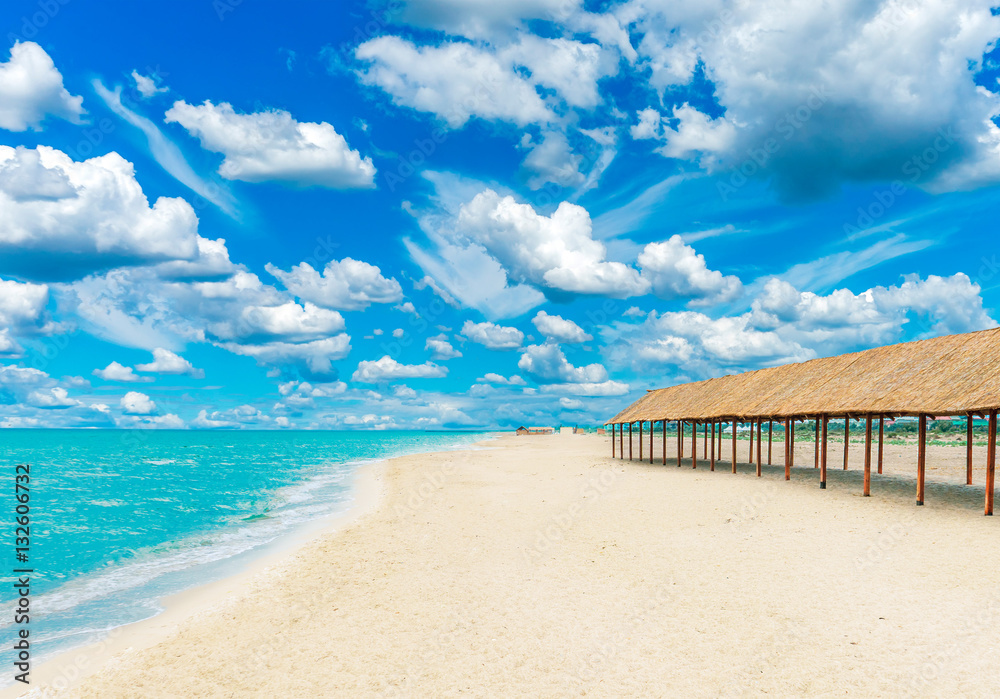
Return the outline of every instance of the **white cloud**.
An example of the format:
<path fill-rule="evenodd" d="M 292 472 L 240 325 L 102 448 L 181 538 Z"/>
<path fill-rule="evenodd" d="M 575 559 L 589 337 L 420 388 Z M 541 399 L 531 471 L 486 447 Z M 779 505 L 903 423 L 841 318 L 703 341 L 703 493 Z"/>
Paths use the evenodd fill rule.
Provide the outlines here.
<path fill-rule="evenodd" d="M 596 363 L 581 367 L 576 367 L 570 363 L 558 345 L 552 344 L 530 345 L 525 348 L 518 362 L 519 368 L 540 383 L 601 383 L 608 380 L 608 375 L 604 366 Z"/>
<path fill-rule="evenodd" d="M 159 93 L 169 92 L 169 88 L 163 87 L 158 87 L 154 79 L 140 74 L 136 70 L 132 70 L 131 75 L 135 83 L 136 88 L 143 98 L 148 99 Z"/>
<path fill-rule="evenodd" d="M 425 348 L 433 351 L 431 359 L 440 360 L 446 360 L 461 357 L 462 353 L 454 348 L 448 340 L 444 334 L 434 337 L 428 338 L 425 344 Z"/>
<path fill-rule="evenodd" d="M 341 261 L 331 260 L 321 274 L 305 261 L 293 267 L 288 273 L 269 263 L 266 270 L 281 281 L 289 291 L 305 301 L 310 301 L 318 305 L 339 310 L 363 310 L 373 303 L 394 303 L 402 300 L 402 290 L 396 279 L 383 277 L 379 267 L 347 257 Z"/>
<path fill-rule="evenodd" d="M 482 377 L 475 380 L 479 383 L 487 383 L 505 385 L 525 386 L 526 382 L 523 378 L 517 375 L 513 375 L 508 378 L 496 373 L 488 372 Z"/>
<path fill-rule="evenodd" d="M 572 107 L 594 108 L 602 102 L 597 82 L 602 78 L 614 74 L 617 70 L 617 55 L 605 52 L 600 44 L 580 42 L 563 38 L 548 39 L 521 32 L 516 43 L 507 46 L 498 52 L 499 57 L 530 71 L 532 83 L 554 90 Z"/>
<path fill-rule="evenodd" d="M 277 366 L 290 365 L 297 366 L 300 372 L 308 376 L 326 377 L 334 373 L 331 362 L 345 358 L 350 352 L 350 336 L 342 333 L 332 337 L 305 342 L 294 343 L 277 341 L 259 344 L 222 343 L 220 346 L 236 354 L 252 357 L 262 364 Z"/>
<path fill-rule="evenodd" d="M 51 321 L 46 310 L 49 300 L 49 289 L 47 285 L 39 285 L 0 279 L 0 327 L 7 331 L 20 335 L 50 334 L 60 329 L 59 325 Z"/>
<path fill-rule="evenodd" d="M 10 50 L 10 60 L 0 64 L 0 128 L 16 132 L 21 132 L 30 129 L 39 131 L 46 116 L 54 116 L 79 125 L 85 111 L 82 107 L 82 97 L 72 95 L 64 88 L 62 76 L 47 53 L 36 42 L 22 42 L 13 44 Z"/>
<path fill-rule="evenodd" d="M 161 197 L 151 206 L 134 176 L 134 166 L 115 153 L 76 163 L 60 151 L 43 146 L 33 149 L 0 146 L 0 217 L 4 222 L 0 232 L 0 268 L 16 267 L 20 276 L 67 279 L 114 266 L 151 263 L 170 260 L 196 260 L 199 256 L 197 219 L 191 206 L 181 199 Z"/>
<path fill-rule="evenodd" d="M 619 381 L 608 380 L 601 382 L 567 383 L 547 384 L 540 387 L 543 393 L 563 394 L 592 397 L 601 397 L 626 395 L 630 389 L 629 384 Z"/>
<path fill-rule="evenodd" d="M 356 58 L 367 65 L 358 72 L 359 79 L 365 84 L 379 87 L 390 95 L 396 104 L 435 114 L 453 128 L 460 128 L 472 117 L 509 122 L 519 126 L 553 121 L 555 116 L 536 91 L 534 85 L 516 73 L 509 62 L 500 60 L 493 52 L 464 43 L 445 43 L 439 46 L 418 47 L 409 41 L 395 36 L 382 36 L 362 43 L 355 51 Z"/>
<path fill-rule="evenodd" d="M 654 139 L 659 137 L 662 119 L 661 114 L 655 109 L 651 108 L 647 108 L 637 112 L 638 122 L 634 125 L 630 127 L 630 133 L 633 139 L 637 140 Z"/>
<path fill-rule="evenodd" d="M 531 321 L 543 335 L 559 343 L 580 343 L 592 340 L 593 336 L 584 332 L 582 328 L 574 322 L 557 315 L 552 315 L 540 310 Z"/>
<path fill-rule="evenodd" d="M 152 363 L 135 365 L 138 371 L 170 375 L 189 375 L 195 378 L 204 378 L 204 371 L 196 368 L 186 359 L 164 348 L 154 348 L 152 351 L 154 359 Z"/>
<path fill-rule="evenodd" d="M 501 263 L 515 281 L 532 283 L 544 288 L 584 294 L 600 294 L 619 298 L 646 293 L 649 287 L 636 270 L 620 262 L 606 261 L 606 247 L 592 237 L 591 219 L 585 208 L 563 201 L 551 216 L 539 215 L 530 205 L 517 203 L 511 195 L 502 197 L 491 189 L 486 189 L 461 208 L 457 222 L 458 231 L 481 246 Z"/>
<path fill-rule="evenodd" d="M 116 421 L 116 426 L 120 428 L 163 429 L 185 429 L 187 426 L 182 418 L 172 413 L 168 413 L 163 415 L 132 415 L 126 414 Z"/>
<path fill-rule="evenodd" d="M 207 410 L 202 409 L 195 419 L 191 421 L 190 426 L 199 429 L 222 429 L 238 427 L 238 423 L 234 421 L 209 418 Z M 217 416 L 217 413 L 212 414 Z"/>
<path fill-rule="evenodd" d="M 129 391 L 120 399 L 120 406 L 126 415 L 150 415 L 157 413 L 157 406 L 147 395 L 140 392 L 133 391 Z"/>
<path fill-rule="evenodd" d="M 394 309 L 401 311 L 401 312 L 416 316 L 420 316 L 411 301 L 407 301 L 394 307 Z"/>
<path fill-rule="evenodd" d="M 470 340 L 494 350 L 505 350 L 516 349 L 522 345 L 524 338 L 524 333 L 514 327 L 502 326 L 490 322 L 476 323 L 466 320 L 462 327 L 461 334 Z"/>
<path fill-rule="evenodd" d="M 525 20 L 540 19 L 562 19 L 582 4 L 582 0 L 506 0 L 502 3 L 491 0 L 406 0 L 400 3 L 401 14 L 400 19 L 408 24 L 428 28 L 440 29 L 455 34 L 471 37 L 483 37 L 518 26 Z"/>
<path fill-rule="evenodd" d="M 405 331 L 401 328 L 397 328 L 392 331 L 392 337 L 398 339 L 404 336 L 405 335 Z"/>
<path fill-rule="evenodd" d="M 177 122 L 199 140 L 204 148 L 224 155 L 224 160 L 217 172 L 226 179 L 252 182 L 279 181 L 302 186 L 320 186 L 338 189 L 373 188 L 375 169 L 369 157 L 362 158 L 329 123 L 297 122 L 287 111 L 275 110 L 239 115 L 228 102 L 216 105 L 208 101 L 196 106 L 179 100 L 165 114 L 166 123 Z"/>
<path fill-rule="evenodd" d="M 92 373 L 96 376 L 107 381 L 126 382 L 147 382 L 152 380 L 152 378 L 139 376 L 134 372 L 132 367 L 125 366 L 113 360 L 108 366 L 103 369 L 95 369 Z"/>
<path fill-rule="evenodd" d="M 696 303 L 708 304 L 730 301 L 740 294 L 743 285 L 736 276 L 724 276 L 721 272 L 708 269 L 703 256 L 684 243 L 680 235 L 674 235 L 668 241 L 648 244 L 639 255 L 637 261 L 641 270 L 642 277 L 650 282 L 654 294 L 663 299 L 690 297 L 696 299 Z"/>
<path fill-rule="evenodd" d="M 83 405 L 80 401 L 68 397 L 67 389 L 57 386 L 52 388 L 40 389 L 31 392 L 27 397 L 27 403 L 34 407 L 45 409 L 64 409 Z"/>
<path fill-rule="evenodd" d="M 429 275 L 425 275 L 421 280 L 414 282 L 414 289 L 421 290 L 429 288 L 443 301 L 450 306 L 454 308 L 461 308 L 461 304 L 453 297 Z"/>
<path fill-rule="evenodd" d="M 378 360 L 370 361 L 366 360 L 360 362 L 352 377 L 353 381 L 364 383 L 378 383 L 407 378 L 440 378 L 446 376 L 448 372 L 447 368 L 428 362 L 421 365 L 403 365 L 387 355 Z"/>

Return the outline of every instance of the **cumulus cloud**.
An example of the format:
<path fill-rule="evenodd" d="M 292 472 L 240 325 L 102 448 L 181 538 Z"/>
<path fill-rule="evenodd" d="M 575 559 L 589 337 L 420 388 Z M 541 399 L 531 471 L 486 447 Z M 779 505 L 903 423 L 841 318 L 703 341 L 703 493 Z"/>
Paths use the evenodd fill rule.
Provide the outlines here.
<path fill-rule="evenodd" d="M 737 276 L 724 276 L 721 272 L 708 269 L 703 255 L 697 254 L 693 248 L 684 244 L 680 235 L 674 235 L 668 241 L 648 244 L 639 255 L 637 260 L 643 278 L 649 280 L 653 293 L 662 299 L 685 298 L 694 298 L 694 304 L 711 304 L 730 301 L 742 292 L 742 284 Z"/>
<path fill-rule="evenodd" d="M 133 165 L 114 152 L 77 163 L 61 151 L 43 146 L 33 149 L 0 146 L 0 217 L 5 223 L 0 229 L 0 271 L 15 270 L 20 277 L 66 280 L 116 266 L 146 264 L 171 260 L 196 260 L 199 256 L 197 219 L 191 206 L 179 198 L 159 197 L 151 207 L 135 177 Z"/>
<path fill-rule="evenodd" d="M 387 355 L 380 359 L 372 361 L 366 360 L 360 362 L 356 370 L 352 376 L 352 380 L 361 383 L 381 383 L 397 379 L 414 378 L 441 378 L 447 375 L 448 371 L 446 367 L 442 367 L 429 362 L 419 365 L 407 365 L 399 363 Z"/>
<path fill-rule="evenodd" d="M 649 286 L 634 268 L 620 262 L 606 261 L 606 246 L 592 237 L 592 223 L 588 212 L 582 207 L 566 202 L 561 203 L 551 216 L 540 215 L 530 205 L 518 203 L 512 196 L 501 196 L 492 189 L 486 189 L 461 208 L 457 222 L 458 231 L 479 245 L 502 264 L 513 281 L 528 282 L 543 288 L 582 294 L 598 294 L 620 298 L 646 293 Z"/>
<path fill-rule="evenodd" d="M 143 377 L 136 374 L 132 367 L 125 366 L 116 361 L 112 361 L 108 366 L 103 369 L 95 369 L 92 373 L 96 376 L 107 381 L 123 382 L 127 383 L 132 382 L 145 382 L 152 381 L 152 377 Z"/>
<path fill-rule="evenodd" d="M 83 405 L 80 401 L 70 398 L 66 389 L 58 386 L 49 388 L 35 390 L 28 394 L 27 399 L 27 403 L 34 407 L 45 409 L 64 409 Z"/>
<path fill-rule="evenodd" d="M 287 289 L 298 297 L 324 307 L 341 310 L 363 310 L 373 303 L 394 303 L 402 300 L 402 289 L 396 279 L 383 277 L 379 267 L 347 257 L 341 261 L 331 260 L 321 274 L 308 263 L 303 261 L 286 272 L 269 263 L 266 267 L 267 271 L 281 281 Z"/>
<path fill-rule="evenodd" d="M 350 336 L 342 333 L 333 337 L 298 343 L 277 341 L 259 344 L 222 343 L 220 346 L 235 354 L 253 357 L 258 363 L 280 367 L 286 365 L 296 366 L 301 373 L 308 377 L 335 377 L 336 373 L 330 362 L 345 358 L 350 353 Z"/>
<path fill-rule="evenodd" d="M 144 99 L 148 99 L 159 93 L 169 92 L 169 88 L 157 86 L 156 80 L 152 77 L 149 77 L 139 74 L 136 70 L 132 70 L 131 75 L 138 91 Z"/>
<path fill-rule="evenodd" d="M 608 379 L 608 374 L 604 366 L 596 363 L 581 367 L 576 367 L 569 362 L 561 348 L 553 343 L 542 345 L 530 345 L 525 348 L 518 362 L 518 367 L 540 383 L 602 383 Z"/>
<path fill-rule="evenodd" d="M 712 2 L 632 3 L 629 9 L 639 44 L 640 65 L 650 70 L 650 84 L 662 94 L 676 86 L 690 84 L 700 63 L 726 116 L 714 118 L 686 104 L 674 110 L 677 127 L 660 132 L 665 156 L 685 158 L 702 157 L 703 166 L 743 176 L 764 170 L 783 197 L 799 199 L 826 195 L 844 182 L 906 179 L 905 163 L 937 143 L 942 146 L 925 173 L 916 172 L 920 183 L 934 189 L 951 189 L 994 182 L 1000 177 L 1000 131 L 992 121 L 1000 110 L 997 93 L 977 85 L 975 77 L 1000 32 L 1000 19 L 992 13 L 990 3 L 977 0 L 946 0 L 914 4 L 883 2 L 872 5 L 795 2 L 784 5 Z M 653 116 L 645 113 L 637 126 L 638 136 L 655 137 Z"/>
<path fill-rule="evenodd" d="M 64 87 L 63 78 L 51 58 L 36 42 L 18 42 L 10 48 L 10 59 L 5 63 L 0 63 L 0 128 L 16 132 L 39 130 L 46 117 L 53 116 L 74 123 L 81 123 L 85 111 L 82 106 L 82 97 L 71 95 Z"/>
<path fill-rule="evenodd" d="M 490 322 L 476 323 L 466 320 L 460 333 L 470 340 L 494 350 L 509 350 L 518 348 L 522 345 L 524 338 L 523 332 L 513 327 L 501 326 Z"/>
<path fill-rule="evenodd" d="M 216 105 L 209 101 L 199 105 L 191 105 L 179 100 L 165 114 L 166 123 L 177 122 L 199 140 L 204 148 L 225 155 L 218 172 L 225 179 L 253 182 L 279 181 L 302 186 L 319 186 L 338 189 L 373 188 L 375 169 L 369 157 L 362 158 L 357 150 L 350 149 L 344 137 L 326 122 L 317 123 L 297 122 L 287 111 L 275 110 L 245 114 L 237 113 L 228 102 Z"/>
<path fill-rule="evenodd" d="M 448 340 L 444 334 L 434 337 L 428 338 L 425 344 L 425 348 L 433 351 L 431 359 L 442 360 L 446 360 L 461 357 L 462 353 L 454 348 Z"/>
<path fill-rule="evenodd" d="M 145 394 L 135 391 L 129 391 L 120 399 L 120 406 L 126 415 L 148 415 L 155 414 L 158 410 L 156 404 Z"/>
<path fill-rule="evenodd" d="M 543 335 L 559 343 L 580 343 L 592 340 L 593 336 L 584 332 L 582 328 L 574 322 L 557 315 L 552 315 L 540 310 L 531 321 Z"/>
<path fill-rule="evenodd" d="M 58 331 L 61 327 L 51 320 L 46 309 L 49 301 L 49 286 L 0 279 L 0 326 L 4 331 L 20 335 L 44 335 Z"/>
<path fill-rule="evenodd" d="M 445 43 L 439 46 L 418 46 L 407 40 L 393 36 L 380 36 L 357 46 L 355 57 L 365 65 L 357 74 L 362 83 L 379 87 L 390 95 L 396 104 L 435 114 L 452 128 L 460 128 L 472 117 L 506 121 L 520 126 L 551 121 L 556 117 L 536 91 L 534 85 L 519 75 L 508 62 L 500 60 L 493 52 L 465 43 Z"/>
<path fill-rule="evenodd" d="M 164 348 L 153 348 L 152 353 L 155 361 L 145 364 L 139 364 L 135 367 L 137 371 L 170 375 L 189 375 L 195 378 L 204 378 L 204 371 L 196 368 L 186 359 Z"/>
<path fill-rule="evenodd" d="M 479 383 L 484 383 L 506 385 L 524 386 L 528 384 L 523 378 L 517 375 L 513 375 L 508 378 L 496 373 L 488 372 L 482 377 L 475 379 Z"/>

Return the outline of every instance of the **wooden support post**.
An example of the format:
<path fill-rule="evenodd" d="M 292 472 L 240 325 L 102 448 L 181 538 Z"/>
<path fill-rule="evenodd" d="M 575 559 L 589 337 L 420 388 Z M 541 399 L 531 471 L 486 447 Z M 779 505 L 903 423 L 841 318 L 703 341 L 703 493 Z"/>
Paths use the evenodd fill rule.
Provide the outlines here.
<path fill-rule="evenodd" d="M 790 480 L 791 470 L 790 452 L 789 448 L 790 440 L 790 421 L 786 418 L 784 423 L 785 431 L 784 437 L 785 475 L 785 479 L 786 481 Z"/>
<path fill-rule="evenodd" d="M 654 422 L 650 419 L 649 432 L 649 455 L 650 463 L 653 464 L 654 460 L 653 440 L 654 434 Z"/>
<path fill-rule="evenodd" d="M 639 448 L 639 460 L 642 461 L 643 459 L 643 422 L 641 419 L 639 422 L 638 438 Z"/>
<path fill-rule="evenodd" d="M 624 458 L 624 422 L 619 425 L 619 457 L 622 461 Z"/>
<path fill-rule="evenodd" d="M 738 425 L 736 418 L 734 418 L 733 423 L 732 450 L 732 472 L 733 474 L 737 473 L 737 423 Z"/>
<path fill-rule="evenodd" d="M 709 429 L 708 424 L 706 421 L 703 425 L 703 457 L 706 461 L 708 458 L 708 454 L 709 448 L 708 443 Z"/>
<path fill-rule="evenodd" d="M 750 419 L 750 427 L 748 451 L 748 463 L 753 465 L 753 455 L 754 435 L 754 431 L 755 419 Z"/>
<path fill-rule="evenodd" d="M 794 467 L 795 432 L 796 422 L 794 418 L 791 418 L 790 422 L 789 447 L 789 458 L 791 466 Z"/>
<path fill-rule="evenodd" d="M 879 422 L 878 453 L 877 462 L 877 471 L 880 476 L 883 472 L 883 453 L 884 431 L 884 415 L 879 415 Z"/>
<path fill-rule="evenodd" d="M 710 464 L 710 470 L 714 472 L 715 466 L 715 461 L 716 429 L 716 422 L 713 420 L 711 423 L 711 441 Z"/>
<path fill-rule="evenodd" d="M 683 422 L 679 420 L 677 422 L 677 467 L 681 467 L 682 455 L 682 440 L 683 428 L 682 430 Z"/>
<path fill-rule="evenodd" d="M 866 497 L 870 496 L 871 474 L 871 455 L 872 433 L 872 414 L 867 414 L 866 419 L 865 450 L 864 473 L 863 495 Z"/>
<path fill-rule="evenodd" d="M 820 446 L 819 442 L 820 438 L 820 427 L 819 420 L 818 416 L 815 420 L 815 432 L 814 455 L 814 468 L 819 468 L 819 452 Z"/>
<path fill-rule="evenodd" d="M 995 477 L 996 445 L 997 431 L 997 409 L 989 411 L 988 445 L 987 454 L 986 483 L 985 502 L 985 515 L 992 516 L 993 512 Z"/>
<path fill-rule="evenodd" d="M 772 446 L 773 424 L 773 419 L 769 419 L 769 425 L 768 448 L 768 465 L 772 465 Z"/>
<path fill-rule="evenodd" d="M 918 441 L 918 463 L 917 486 L 917 493 L 916 504 L 919 506 L 924 504 L 925 478 L 926 442 L 926 430 L 927 416 L 924 414 L 920 414 L 918 420 Z"/>
<path fill-rule="evenodd" d="M 697 469 L 697 423 L 692 421 L 692 468 Z"/>
<path fill-rule="evenodd" d="M 616 448 L 615 441 L 616 433 L 616 428 L 614 424 L 612 424 L 612 433 L 611 437 L 612 449 L 612 458 L 615 458 L 616 454 Z"/>
<path fill-rule="evenodd" d="M 759 418 L 757 425 L 757 450 L 756 473 L 757 477 L 761 477 L 762 473 L 761 442 L 762 419 Z"/>
<path fill-rule="evenodd" d="M 966 483 L 968 485 L 972 485 L 973 479 L 972 471 L 973 461 L 973 416 L 970 414 L 967 418 L 967 440 L 966 450 L 967 454 Z"/>
<path fill-rule="evenodd" d="M 665 418 L 662 422 L 662 465 L 665 465 L 667 457 L 666 446 L 667 441 L 666 434 L 666 427 L 667 421 Z"/>
<path fill-rule="evenodd" d="M 632 424 L 630 421 L 629 426 L 629 460 L 632 460 L 633 456 L 632 435 Z"/>
<path fill-rule="evenodd" d="M 850 424 L 850 420 L 849 416 L 845 415 L 844 452 L 844 464 L 843 469 L 848 471 L 849 440 Z"/>
<path fill-rule="evenodd" d="M 822 421 L 821 436 L 821 447 L 820 474 L 821 478 L 820 483 L 820 488 L 825 490 L 827 477 L 827 440 L 828 418 L 826 415 L 821 416 Z"/>

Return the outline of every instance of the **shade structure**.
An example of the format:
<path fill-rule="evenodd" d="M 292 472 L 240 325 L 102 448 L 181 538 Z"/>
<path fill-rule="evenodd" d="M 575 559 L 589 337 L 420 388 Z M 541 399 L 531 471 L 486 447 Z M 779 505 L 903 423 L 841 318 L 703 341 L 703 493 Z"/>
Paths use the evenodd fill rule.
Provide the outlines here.
<path fill-rule="evenodd" d="M 885 346 L 859 352 L 811 360 L 649 391 L 607 422 L 615 424 L 646 420 L 704 420 L 863 415 L 966 415 L 1000 408 L 1000 328 Z"/>

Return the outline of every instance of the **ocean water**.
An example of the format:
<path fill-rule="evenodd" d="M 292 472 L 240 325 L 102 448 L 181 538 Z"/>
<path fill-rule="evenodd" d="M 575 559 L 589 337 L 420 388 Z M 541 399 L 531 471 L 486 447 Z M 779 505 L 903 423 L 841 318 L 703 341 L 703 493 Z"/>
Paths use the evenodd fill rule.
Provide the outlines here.
<path fill-rule="evenodd" d="M 32 664 L 70 648 L 96 641 L 113 628 L 156 615 L 161 609 L 157 599 L 232 573 L 269 544 L 319 518 L 346 511 L 351 502 L 353 477 L 361 463 L 399 455 L 459 448 L 484 439 L 484 433 L 454 432 L 229 432 L 72 430 L 0 430 L 0 451 L 6 482 L 0 481 L 6 512 L 0 513 L 0 521 L 6 522 L 8 552 L 3 554 L 0 629 L 2 666 L 11 668 L 13 634 L 14 582 L 14 484 L 15 464 L 30 463 L 31 552 L 27 566 L 33 568 L 31 592 Z M 0 673 L 0 684 L 10 684 L 12 672 Z"/>

